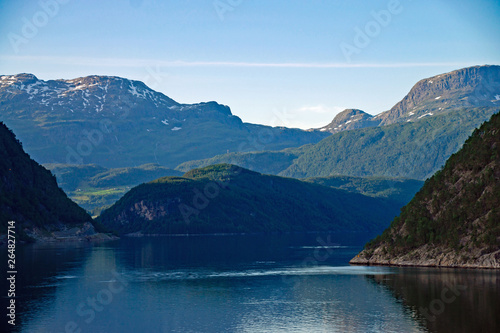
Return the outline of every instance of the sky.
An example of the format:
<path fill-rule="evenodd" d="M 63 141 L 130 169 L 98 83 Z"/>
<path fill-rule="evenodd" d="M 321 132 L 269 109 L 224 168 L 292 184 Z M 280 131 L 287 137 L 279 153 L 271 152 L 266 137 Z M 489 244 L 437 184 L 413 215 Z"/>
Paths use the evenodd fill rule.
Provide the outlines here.
<path fill-rule="evenodd" d="M 343 0 L 185 0 L 181 1 L 139 0 L 35 0 L 0 0 L 0 74 L 33 73 L 40 79 L 69 79 L 90 75 L 113 75 L 141 81 L 181 103 L 215 101 L 230 106 L 233 113 L 248 122 L 277 126 L 316 128 L 328 124 L 336 114 L 346 108 L 357 108 L 374 115 L 389 109 L 406 95 L 413 85 L 421 79 L 468 66 L 500 63 L 500 0 Z"/>

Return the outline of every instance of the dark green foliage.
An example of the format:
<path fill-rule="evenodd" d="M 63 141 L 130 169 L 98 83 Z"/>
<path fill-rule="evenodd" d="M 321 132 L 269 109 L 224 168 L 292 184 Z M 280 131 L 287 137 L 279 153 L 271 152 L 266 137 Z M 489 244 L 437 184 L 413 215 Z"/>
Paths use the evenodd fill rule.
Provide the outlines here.
<path fill-rule="evenodd" d="M 490 251 L 498 250 L 500 246 L 500 114 L 496 113 L 490 120 L 474 131 L 470 138 L 466 141 L 461 150 L 450 157 L 443 168 L 432 177 L 426 181 L 423 187 L 409 204 L 402 209 L 401 215 L 392 222 L 391 227 L 378 237 L 367 244 L 366 249 L 371 250 L 384 243 L 390 254 L 402 253 L 425 244 L 441 245 L 459 251 L 465 244 L 478 248 L 488 245 Z M 407 237 L 401 237 L 403 229 Z"/>
<path fill-rule="evenodd" d="M 6 126 L 0 122 L 0 209 L 1 233 L 6 233 L 7 223 L 10 219 L 16 221 L 17 232 L 25 239 L 21 226 L 32 226 L 42 228 L 48 224 L 53 225 L 61 224 L 76 225 L 92 221 L 91 217 L 81 208 L 69 199 L 66 195 L 57 185 L 55 177 L 47 170 L 31 159 L 24 151 L 20 143 Z"/>
<path fill-rule="evenodd" d="M 165 177 L 146 184 L 140 185 L 129 192 L 110 208 L 104 211 L 98 219 L 104 225 L 121 233 L 137 232 L 170 234 L 181 233 L 255 232 L 278 232 L 334 230 L 354 231 L 367 230 L 381 230 L 397 213 L 399 206 L 386 199 L 369 197 L 297 180 L 261 174 L 231 165 L 223 164 L 190 171 L 182 177 Z M 182 208 L 189 219 L 181 214 Z"/>

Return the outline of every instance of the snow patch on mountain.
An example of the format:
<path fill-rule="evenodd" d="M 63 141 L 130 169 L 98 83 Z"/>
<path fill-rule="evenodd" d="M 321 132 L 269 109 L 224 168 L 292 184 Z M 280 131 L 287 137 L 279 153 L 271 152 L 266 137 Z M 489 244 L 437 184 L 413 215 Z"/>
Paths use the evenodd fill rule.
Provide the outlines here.
<path fill-rule="evenodd" d="M 426 114 L 419 116 L 418 119 L 420 119 L 427 116 L 431 116 L 434 114 L 432 113 L 426 113 Z"/>

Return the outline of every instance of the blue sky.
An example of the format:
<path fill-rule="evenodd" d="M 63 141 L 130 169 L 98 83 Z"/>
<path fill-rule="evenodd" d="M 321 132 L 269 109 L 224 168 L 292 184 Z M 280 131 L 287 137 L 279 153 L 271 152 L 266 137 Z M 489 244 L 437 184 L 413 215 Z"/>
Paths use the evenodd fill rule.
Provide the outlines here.
<path fill-rule="evenodd" d="M 146 0 L 87 1 L 67 0 L 16 1 L 2 0 L 0 4 L 0 74 L 31 73 L 42 79 L 66 79 L 95 74 L 120 76 L 143 81 L 151 87 L 182 103 L 190 103 L 214 100 L 231 107 L 232 112 L 248 122 L 306 128 L 324 126 L 343 108 L 359 108 L 373 115 L 387 110 L 402 98 L 417 81 L 423 78 L 471 65 L 500 64 L 500 2 L 493 0 L 460 1 L 420 0 L 362 0 L 329 1 L 311 0 L 196 0 L 174 1 Z"/>

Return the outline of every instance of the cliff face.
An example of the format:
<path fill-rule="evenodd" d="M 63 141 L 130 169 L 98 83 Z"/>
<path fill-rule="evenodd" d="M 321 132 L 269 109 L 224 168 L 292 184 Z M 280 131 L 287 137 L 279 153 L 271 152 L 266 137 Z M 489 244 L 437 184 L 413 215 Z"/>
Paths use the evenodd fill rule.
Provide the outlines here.
<path fill-rule="evenodd" d="M 421 80 L 415 84 L 407 95 L 390 110 L 382 113 L 376 116 L 376 120 L 380 121 L 380 126 L 401 122 L 412 121 L 425 117 L 434 115 L 446 112 L 453 108 L 474 107 L 496 107 L 500 105 L 500 66 L 475 66 L 458 70 Z"/>
<path fill-rule="evenodd" d="M 403 208 L 401 214 L 382 235 L 371 241 L 360 254 L 351 260 L 351 264 L 413 265 L 424 266 L 500 268 L 500 114 L 497 113 L 472 134 L 459 152 L 451 156 L 443 169 L 430 178 L 409 204 Z"/>
<path fill-rule="evenodd" d="M 330 124 L 318 130 L 334 133 L 361 128 L 383 126 L 397 123 L 418 121 L 419 119 L 445 113 L 451 110 L 463 108 L 496 107 L 500 105 L 500 66 L 492 65 L 484 65 L 465 68 L 423 79 L 416 83 L 411 89 L 406 96 L 389 110 L 372 116 L 360 110 L 352 109 L 345 110 L 337 115 Z"/>

